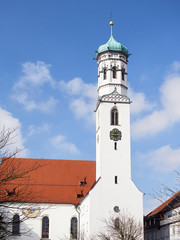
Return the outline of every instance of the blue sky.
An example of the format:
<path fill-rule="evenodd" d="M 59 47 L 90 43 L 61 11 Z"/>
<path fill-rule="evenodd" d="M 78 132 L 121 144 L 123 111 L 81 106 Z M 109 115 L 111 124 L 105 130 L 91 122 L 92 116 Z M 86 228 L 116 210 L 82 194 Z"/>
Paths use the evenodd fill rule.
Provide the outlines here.
<path fill-rule="evenodd" d="M 130 0 L 126 1 L 116 0 L 110 1 L 104 0 L 78 1 L 68 0 L 33 0 L 29 1 L 19 0 L 0 0 L 0 126 L 13 127 L 19 126 L 16 135 L 16 140 L 14 146 L 21 148 L 27 148 L 19 155 L 23 157 L 40 158 L 75 159 L 95 160 L 95 117 L 93 112 L 96 103 L 97 65 L 93 59 L 99 46 L 107 42 L 110 35 L 109 23 L 111 10 L 114 23 L 113 32 L 115 39 L 127 47 L 132 55 L 129 59 L 128 70 L 129 95 L 133 102 L 131 107 L 132 165 L 132 177 L 137 186 L 145 193 L 144 205 L 146 213 L 159 203 L 152 199 L 147 195 L 158 187 L 159 182 L 174 186 L 176 182 L 175 170 L 179 170 L 180 166 L 180 64 L 180 32 L 179 28 L 180 18 L 180 0 L 153 0 L 149 1 L 139 0 Z"/>

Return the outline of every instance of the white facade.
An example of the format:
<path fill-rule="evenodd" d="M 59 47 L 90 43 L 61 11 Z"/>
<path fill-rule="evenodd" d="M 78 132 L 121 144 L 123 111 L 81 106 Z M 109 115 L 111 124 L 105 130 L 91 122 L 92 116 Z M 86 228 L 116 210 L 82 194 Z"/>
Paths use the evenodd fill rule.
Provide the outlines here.
<path fill-rule="evenodd" d="M 70 204 L 37 204 L 35 203 L 29 204 L 23 203 L 25 204 L 13 204 L 9 209 L 9 216 L 14 216 L 12 215 L 18 214 L 19 215 L 21 220 L 25 217 L 25 221 L 21 222 L 20 225 L 20 234 L 11 236 L 7 239 L 14 240 L 36 240 L 45 239 L 43 238 L 42 237 L 42 221 L 43 217 L 47 216 L 49 219 L 49 239 L 54 240 L 66 239 L 70 239 L 70 234 L 71 220 L 74 216 L 78 218 L 78 213 L 74 205 Z M 23 213 L 24 208 L 25 209 L 29 209 L 30 208 L 34 209 L 39 209 L 37 216 L 33 217 L 27 217 L 27 219 Z M 12 226 L 8 227 L 12 228 Z"/>

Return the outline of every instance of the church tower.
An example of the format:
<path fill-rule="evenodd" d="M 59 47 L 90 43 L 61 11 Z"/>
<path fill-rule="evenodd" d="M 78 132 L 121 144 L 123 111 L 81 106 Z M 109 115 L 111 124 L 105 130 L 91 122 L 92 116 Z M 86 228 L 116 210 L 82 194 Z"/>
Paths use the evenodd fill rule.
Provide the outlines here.
<path fill-rule="evenodd" d="M 127 75 L 128 49 L 120 43 L 115 40 L 113 36 L 113 21 L 110 22 L 111 30 L 111 35 L 109 41 L 105 44 L 100 46 L 97 51 L 98 75 L 98 100 L 96 110 L 96 165 L 97 163 L 96 172 L 96 178 L 102 177 L 101 178 L 108 183 L 119 184 L 120 182 L 130 180 L 131 176 L 130 139 L 130 100 L 127 96 Z"/>
<path fill-rule="evenodd" d="M 143 227 L 143 194 L 135 185 L 131 178 L 131 159 L 130 136 L 130 104 L 131 102 L 127 95 L 127 77 L 128 49 L 120 43 L 115 40 L 113 34 L 113 22 L 110 22 L 111 30 L 111 34 L 107 43 L 98 48 L 96 59 L 98 64 L 98 99 L 96 109 L 96 181 L 95 183 L 81 205 L 81 230 L 88 236 L 92 236 L 105 227 L 104 219 L 109 220 L 112 216 L 117 218 L 121 212 L 125 211 L 127 216 L 133 216 Z"/>

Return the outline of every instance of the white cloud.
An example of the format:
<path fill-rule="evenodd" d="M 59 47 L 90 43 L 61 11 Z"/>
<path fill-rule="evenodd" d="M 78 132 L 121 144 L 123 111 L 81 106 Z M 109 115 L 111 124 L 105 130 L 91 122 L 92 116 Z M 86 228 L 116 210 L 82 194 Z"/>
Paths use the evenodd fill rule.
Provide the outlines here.
<path fill-rule="evenodd" d="M 174 149 L 171 148 L 170 145 L 166 145 L 156 150 L 141 155 L 141 158 L 146 160 L 148 164 L 149 165 L 153 167 L 156 171 L 166 172 L 170 172 L 174 170 L 177 170 L 178 167 L 180 167 L 180 148 Z"/>
<path fill-rule="evenodd" d="M 51 112 L 55 107 L 58 101 L 54 97 L 50 96 L 46 96 L 44 89 L 46 85 L 51 88 L 55 87 L 56 83 L 52 78 L 49 71 L 50 65 L 47 64 L 43 62 L 38 61 L 37 63 L 25 62 L 27 63 L 22 64 L 22 75 L 19 79 L 15 84 L 13 88 L 13 99 L 24 106 L 25 110 L 30 111 L 34 110 L 38 110 L 42 112 L 47 113 Z"/>
<path fill-rule="evenodd" d="M 30 125 L 28 131 L 28 135 L 27 133 L 28 137 L 34 135 L 39 134 L 43 132 L 48 132 L 50 128 L 50 126 L 46 123 L 44 124 L 43 124 L 40 126 L 38 126 Z"/>
<path fill-rule="evenodd" d="M 55 107 L 58 101 L 52 97 L 45 101 L 40 101 L 34 100 L 30 98 L 29 94 L 23 93 L 21 94 L 15 95 L 12 97 L 16 98 L 16 102 L 17 101 L 23 105 L 24 105 L 25 110 L 29 111 L 36 110 L 40 110 L 42 112 L 46 113 L 50 113 Z"/>
<path fill-rule="evenodd" d="M 80 152 L 78 148 L 77 148 L 75 144 L 72 143 L 67 141 L 65 136 L 61 135 L 58 135 L 50 139 L 50 142 L 52 146 L 56 149 L 60 149 L 59 150 L 74 154 L 79 154 Z"/>
<path fill-rule="evenodd" d="M 85 119 L 90 123 L 95 123 L 95 117 L 94 110 L 96 105 L 97 97 L 97 85 L 95 84 L 91 84 L 85 83 L 82 79 L 78 78 L 74 78 L 74 79 L 69 81 L 69 82 L 60 81 L 59 84 L 59 89 L 65 91 L 71 98 L 70 108 L 73 112 L 76 118 L 81 119 L 81 118 Z"/>
<path fill-rule="evenodd" d="M 141 137 L 150 135 L 155 134 L 166 129 L 168 127 L 170 127 L 177 122 L 180 122 L 180 109 L 179 105 L 180 101 L 180 74 L 172 72 L 167 75 L 166 79 L 165 80 L 160 88 L 160 92 L 161 96 L 160 98 L 162 105 L 163 106 L 161 110 L 155 110 L 148 115 L 138 120 L 132 124 L 132 136 Z"/>
<path fill-rule="evenodd" d="M 2 149 L 4 150 L 8 150 L 10 152 L 15 152 L 17 148 L 18 150 L 22 149 L 24 151 L 20 151 L 17 155 L 17 157 L 26 157 L 27 153 L 27 148 L 26 150 L 23 144 L 23 139 L 21 133 L 21 125 L 20 121 L 16 118 L 13 117 L 11 113 L 1 108 L 0 109 L 0 130 L 1 132 L 4 128 L 5 129 L 12 131 L 11 139 L 6 149 Z M 16 131 L 13 131 L 14 130 Z M 1 152 L 2 154 L 2 151 Z"/>
<path fill-rule="evenodd" d="M 151 103 L 147 101 L 147 100 L 144 93 L 140 92 L 135 92 L 130 86 L 128 89 L 128 94 L 132 102 L 131 105 L 131 114 L 137 114 L 143 111 L 149 111 L 153 109 L 154 105 L 154 104 Z"/>
<path fill-rule="evenodd" d="M 85 83 L 81 78 L 75 78 L 67 82 L 63 81 L 57 82 L 53 79 L 50 73 L 50 65 L 43 62 L 38 61 L 37 63 L 27 62 L 22 65 L 22 75 L 15 84 L 13 88 L 13 99 L 23 106 L 26 111 L 30 111 L 37 110 L 46 113 L 53 111 L 59 101 L 52 96 L 47 95 L 47 88 L 53 90 L 59 89 L 61 91 L 70 96 L 70 108 L 73 112 L 76 118 L 80 119 L 81 118 L 88 120 L 88 123 L 95 123 L 95 117 L 94 110 L 96 105 L 97 95 L 97 84 Z"/>
<path fill-rule="evenodd" d="M 42 84 L 48 83 L 53 86 L 54 85 L 54 81 L 51 76 L 50 73 L 49 69 L 51 65 L 45 63 L 40 61 L 37 61 L 37 63 L 27 62 L 26 61 L 23 65 L 22 63 L 22 69 L 23 75 L 19 78 L 18 82 L 14 85 L 14 89 L 15 88 L 21 89 L 19 88 L 25 89 L 30 87 L 39 86 L 37 87 L 44 85 Z"/>
<path fill-rule="evenodd" d="M 72 100 L 70 105 L 70 109 L 72 110 L 74 114 L 77 119 L 82 119 L 86 120 L 88 124 L 95 124 L 95 120 L 96 118 L 94 110 L 96 105 L 96 101 L 90 100 L 89 101 L 83 98 L 78 98 L 73 100 Z"/>
<path fill-rule="evenodd" d="M 180 62 L 176 61 L 174 61 L 172 65 L 172 70 L 177 71 L 179 71 L 180 69 Z"/>
<path fill-rule="evenodd" d="M 132 137 L 141 137 L 151 135 L 163 130 L 167 127 L 170 122 L 168 122 L 168 116 L 166 112 L 167 111 L 155 111 L 150 114 L 151 115 L 146 116 L 141 119 L 137 121 L 132 124 Z"/>
<path fill-rule="evenodd" d="M 176 77 L 167 77 L 167 78 L 165 82 L 161 87 L 160 92 L 161 90 L 161 100 L 165 110 L 169 116 L 170 123 L 171 122 L 179 121 L 180 119 L 180 109 L 179 105 L 180 101 L 180 75 Z"/>
<path fill-rule="evenodd" d="M 59 82 L 59 88 L 67 93 L 72 96 L 76 96 L 87 97 L 91 99 L 96 99 L 97 97 L 97 86 L 96 84 L 86 83 L 80 78 L 74 78 L 68 82 L 62 81 Z"/>

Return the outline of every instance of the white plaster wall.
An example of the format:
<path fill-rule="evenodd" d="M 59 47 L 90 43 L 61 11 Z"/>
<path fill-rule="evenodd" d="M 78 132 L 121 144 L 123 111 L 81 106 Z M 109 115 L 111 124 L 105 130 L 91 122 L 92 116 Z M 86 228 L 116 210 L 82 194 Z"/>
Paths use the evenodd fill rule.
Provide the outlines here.
<path fill-rule="evenodd" d="M 84 198 L 79 207 L 80 211 L 80 230 L 79 228 L 80 234 L 83 240 L 83 236 L 89 236 L 90 234 L 90 195 L 88 194 L 85 199 Z"/>
<path fill-rule="evenodd" d="M 173 223 L 175 224 L 171 224 L 169 227 L 170 231 L 170 236 L 168 240 L 179 240 L 180 238 L 180 223 Z"/>
<path fill-rule="evenodd" d="M 103 96 L 102 95 L 111 93 L 114 89 L 115 86 L 112 85 L 110 86 L 106 84 L 115 84 L 118 92 L 123 95 L 127 95 L 127 89 L 122 87 L 122 85 L 126 87 L 127 87 L 127 76 L 125 73 L 125 78 L 126 79 L 122 80 L 122 72 L 120 71 L 123 67 L 124 68 L 126 73 L 127 71 L 127 65 L 123 60 L 122 62 L 122 57 L 125 61 L 125 56 L 124 56 L 120 53 L 116 52 L 112 53 L 113 52 L 107 52 L 105 53 L 100 55 L 98 59 L 98 82 L 99 96 Z M 114 66 L 118 67 L 117 68 L 117 78 L 113 78 L 112 76 L 112 72 L 110 69 Z M 103 79 L 103 69 L 106 68 L 107 70 L 107 78 L 105 79 Z"/>
<path fill-rule="evenodd" d="M 180 238 L 180 218 L 179 213 L 180 209 L 178 206 L 178 208 L 171 210 L 165 213 L 164 216 L 165 219 L 160 222 L 160 225 L 162 229 L 161 239 L 174 240 L 179 240 Z M 166 229 L 168 228 L 169 234 L 167 237 L 167 231 L 164 229 Z"/>
<path fill-rule="evenodd" d="M 107 184 L 112 181 L 114 181 L 114 176 L 118 176 L 119 181 L 126 181 L 126 179 L 130 179 L 131 175 L 130 144 L 130 108 L 129 104 L 117 103 L 116 105 L 112 103 L 107 103 L 101 102 L 98 111 L 97 118 L 97 122 L 99 122 L 99 126 L 96 131 L 97 138 L 98 140 L 96 146 L 96 157 L 97 167 L 96 178 L 103 177 L 107 178 Z M 117 150 L 114 149 L 114 141 L 110 139 L 109 133 L 113 128 L 117 128 L 121 131 L 122 135 L 122 139 L 117 142 Z M 117 107 L 119 114 L 119 126 L 114 125 L 110 125 L 110 113 L 113 106 Z"/>
<path fill-rule="evenodd" d="M 36 218 L 29 218 L 24 222 L 20 224 L 20 232 L 26 232 L 26 230 L 30 230 L 30 232 L 26 235 L 17 236 L 13 236 L 8 239 L 13 240 L 37 240 L 41 239 L 42 231 L 42 219 L 45 215 L 49 217 L 49 239 L 54 240 L 66 239 L 64 238 L 66 237 L 70 238 L 70 222 L 72 217 L 77 217 L 78 219 L 78 214 L 76 210 L 75 209 L 74 205 L 70 204 L 42 204 L 38 205 L 36 204 L 32 204 L 31 207 L 33 208 L 41 208 L 40 212 Z M 22 215 L 22 210 L 17 210 L 16 213 L 19 211 L 19 215 Z M 22 208 L 26 208 L 26 204 L 23 204 Z M 27 204 L 27 209 L 31 206 Z M 14 204 L 15 208 L 18 205 Z"/>
<path fill-rule="evenodd" d="M 127 212 L 128 217 L 129 215 L 134 216 L 137 221 L 141 223 L 143 228 L 143 194 L 137 188 L 131 180 L 122 182 L 122 183 L 116 185 L 114 184 L 108 185 L 107 187 L 102 178 L 100 181 L 90 193 L 90 205 L 91 211 L 90 220 L 90 227 L 91 225 L 90 231 L 92 235 L 95 234 L 102 229 L 105 225 L 103 219 L 107 219 L 115 213 L 113 209 L 115 206 L 119 206 L 121 212 Z"/>

